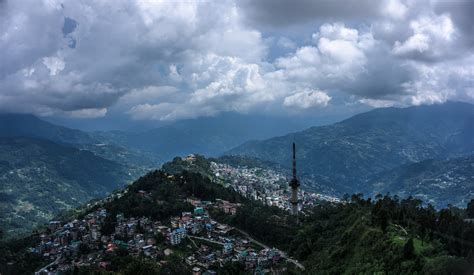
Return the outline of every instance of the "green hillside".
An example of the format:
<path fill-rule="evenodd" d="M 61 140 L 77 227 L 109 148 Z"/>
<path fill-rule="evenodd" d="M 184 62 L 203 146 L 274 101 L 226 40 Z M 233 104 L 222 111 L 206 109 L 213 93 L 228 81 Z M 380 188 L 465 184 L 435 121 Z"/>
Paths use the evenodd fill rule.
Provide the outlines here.
<path fill-rule="evenodd" d="M 378 192 L 383 194 L 388 192 L 401 197 L 406 197 L 411 195 L 437 206 L 444 207 L 450 204 L 460 207 L 464 207 L 474 195 L 474 155 L 456 158 L 445 160 L 427 160 L 416 163 L 404 165 L 378 175 L 372 180 L 367 187 L 366 193 L 376 195 Z"/>
<path fill-rule="evenodd" d="M 191 197 L 210 201 L 222 199 L 243 204 L 233 216 L 215 209 L 208 212 L 214 219 L 234 226 L 250 234 L 261 242 L 281 249 L 301 263 L 305 269 L 299 270 L 289 264 L 285 273 L 292 274 L 472 274 L 474 265 L 474 225 L 463 222 L 464 211 L 454 208 L 437 211 L 431 206 L 421 208 L 421 201 L 413 198 L 401 200 L 387 196 L 365 201 L 360 195 L 345 198 L 345 203 L 322 203 L 312 209 L 308 215 L 300 216 L 298 221 L 287 212 L 277 208 L 266 206 L 258 202 L 244 199 L 233 191 L 213 182 L 205 175 L 206 171 L 184 171 L 172 176 L 162 171 L 152 172 L 140 178 L 118 196 L 98 204 L 75 218 L 80 218 L 99 209 L 104 209 L 108 212 L 101 233 L 113 232 L 116 214 L 122 213 L 125 218 L 145 217 L 155 221 L 165 222 L 171 217 L 193 208 L 184 199 Z M 134 269 L 138 273 L 146 271 L 169 274 L 189 272 L 189 267 L 177 256 L 162 256 L 160 264 L 141 255 L 129 254 L 120 249 L 117 253 L 106 253 L 104 257 L 113 263 L 108 271 L 127 273 Z M 11 263 L 3 272 L 31 272 L 44 264 L 36 254 L 29 253 L 26 248 L 35 245 L 39 240 L 33 236 L 22 241 L 4 243 L 1 250 L 0 264 Z M 239 265 L 226 265 L 220 270 L 222 274 L 250 274 Z M 181 256 L 189 252 L 193 244 L 186 241 L 184 245 L 172 248 Z M 98 267 L 80 267 L 78 272 L 106 271 Z M 177 164 L 176 172 L 186 166 L 175 161 L 168 164 L 168 169 Z"/>
<path fill-rule="evenodd" d="M 28 138 L 0 138 L 0 224 L 8 237 L 28 232 L 38 225 L 50 220 L 60 211 L 73 208 L 93 198 L 99 198 L 131 181 L 141 171 L 96 156 L 91 152 L 57 144 L 50 141 Z"/>

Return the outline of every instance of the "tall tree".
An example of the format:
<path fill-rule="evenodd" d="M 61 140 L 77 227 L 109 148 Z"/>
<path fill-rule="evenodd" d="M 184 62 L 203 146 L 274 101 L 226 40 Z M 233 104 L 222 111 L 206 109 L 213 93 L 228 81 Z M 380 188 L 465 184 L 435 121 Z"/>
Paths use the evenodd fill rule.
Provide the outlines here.
<path fill-rule="evenodd" d="M 411 238 L 409 238 L 407 242 L 405 244 L 403 248 L 403 255 L 405 259 L 413 259 L 415 255 L 415 251 L 413 239 Z"/>
<path fill-rule="evenodd" d="M 467 208 L 466 210 L 468 218 L 474 218 L 474 199 L 470 199 L 472 200 L 467 204 Z"/>

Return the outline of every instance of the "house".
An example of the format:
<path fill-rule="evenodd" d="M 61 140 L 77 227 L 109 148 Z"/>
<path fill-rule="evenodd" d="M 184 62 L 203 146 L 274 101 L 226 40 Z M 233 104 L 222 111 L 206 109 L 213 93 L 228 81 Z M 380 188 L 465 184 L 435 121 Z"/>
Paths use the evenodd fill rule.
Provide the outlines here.
<path fill-rule="evenodd" d="M 186 231 L 184 228 L 180 227 L 176 229 L 169 233 L 167 237 L 170 244 L 172 245 L 176 245 L 180 243 L 181 243 L 182 239 L 184 239 L 186 236 Z"/>
<path fill-rule="evenodd" d="M 224 243 L 223 254 L 228 254 L 232 253 L 233 249 L 233 244 L 229 242 L 225 242 L 227 243 Z"/>
<path fill-rule="evenodd" d="M 196 207 L 194 210 L 194 214 L 197 215 L 204 215 L 205 213 L 204 209 L 201 207 Z"/>
<path fill-rule="evenodd" d="M 188 256 L 187 258 L 186 256 L 185 263 L 191 266 L 195 265 L 197 262 L 197 261 L 194 256 Z"/>

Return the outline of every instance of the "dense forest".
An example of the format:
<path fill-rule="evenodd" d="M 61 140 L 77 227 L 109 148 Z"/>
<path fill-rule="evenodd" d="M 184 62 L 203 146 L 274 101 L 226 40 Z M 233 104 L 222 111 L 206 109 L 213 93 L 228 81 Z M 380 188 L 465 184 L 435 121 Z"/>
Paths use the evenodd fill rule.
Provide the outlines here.
<path fill-rule="evenodd" d="M 183 199 L 191 196 L 211 201 L 219 198 L 244 204 L 233 217 L 216 210 L 211 211 L 210 215 L 219 221 L 228 223 L 249 233 L 259 240 L 269 245 L 282 249 L 305 265 L 307 274 L 352 274 L 356 273 L 371 274 L 472 274 L 474 265 L 474 225 L 463 221 L 468 217 L 474 217 L 474 201 L 471 201 L 467 209 L 451 208 L 436 211 L 431 205 L 423 206 L 421 201 L 413 198 L 401 199 L 387 195 L 378 197 L 374 200 L 366 199 L 360 194 L 350 196 L 346 195 L 343 202 L 338 204 L 322 203 L 314 208 L 306 215 L 295 218 L 279 208 L 266 206 L 258 202 L 246 200 L 233 191 L 213 182 L 204 172 L 189 171 L 168 164 L 168 170 L 174 170 L 176 174 L 169 174 L 161 170 L 148 173 L 129 186 L 123 196 L 95 207 L 105 207 L 108 211 L 107 221 L 110 226 L 104 226 L 103 231 L 112 230 L 116 213 L 121 213 L 129 217 L 149 217 L 155 220 L 165 221 L 173 216 L 192 209 Z M 5 273 L 30 273 L 42 264 L 41 259 L 27 250 L 38 240 L 38 233 L 25 239 L 1 243 L 0 272 Z M 125 273 L 129 271 L 173 273 L 185 271 L 181 260 L 176 259 L 164 267 L 158 267 L 144 259 L 133 259 L 128 255 L 116 254 L 114 261 L 116 270 Z M 229 274 L 237 274 L 238 267 L 230 266 L 222 270 Z M 147 199 L 136 194 L 142 189 L 151 195 Z M 82 213 L 78 218 L 95 209 L 91 208 Z M 91 270 L 78 270 L 78 272 L 87 272 Z"/>
<path fill-rule="evenodd" d="M 310 215 L 299 217 L 299 222 L 277 208 L 264 206 L 253 202 L 242 207 L 234 217 L 227 216 L 217 213 L 212 213 L 220 219 L 252 233 L 256 238 L 287 251 L 293 256 L 303 262 L 308 274 L 342 274 L 386 274 L 472 274 L 474 265 L 474 224 L 469 224 L 463 221 L 464 211 L 458 208 L 444 209 L 437 212 L 432 206 L 422 207 L 421 201 L 411 198 L 402 200 L 388 196 L 378 197 L 376 201 L 364 200 L 360 194 L 347 198 L 346 203 L 338 204 L 325 203 L 313 208 Z M 468 209 L 473 212 L 474 200 Z"/>

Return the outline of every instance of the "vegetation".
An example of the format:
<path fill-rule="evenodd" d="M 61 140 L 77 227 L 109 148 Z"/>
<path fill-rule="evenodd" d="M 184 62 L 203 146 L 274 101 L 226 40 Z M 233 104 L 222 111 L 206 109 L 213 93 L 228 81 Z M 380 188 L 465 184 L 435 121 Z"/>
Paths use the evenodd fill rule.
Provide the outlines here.
<path fill-rule="evenodd" d="M 413 198 L 401 199 L 387 195 L 378 197 L 374 200 L 366 199 L 360 194 L 344 197 L 345 201 L 339 204 L 323 203 L 313 208 L 308 215 L 302 215 L 297 219 L 280 209 L 244 199 L 235 192 L 211 181 L 204 173 L 190 172 L 185 169 L 175 174 L 169 174 L 161 170 L 148 173 L 129 186 L 122 197 L 102 204 L 108 211 L 107 223 L 111 225 L 115 222 L 113 216 L 117 213 L 123 213 L 128 217 L 149 217 L 156 220 L 165 220 L 184 211 L 189 211 L 193 208 L 184 200 L 189 197 L 195 197 L 207 200 L 223 199 L 244 204 L 233 217 L 216 210 L 209 212 L 213 218 L 232 225 L 246 232 L 266 244 L 280 248 L 304 264 L 306 274 L 472 274 L 474 265 L 474 224 L 464 223 L 463 218 L 470 213 L 472 202 L 466 211 L 455 208 L 449 208 L 438 211 L 430 205 L 422 208 L 422 201 Z M 116 253 L 111 259 L 113 271 L 119 271 L 126 274 L 134 270 L 143 274 L 150 272 L 161 272 L 167 274 L 184 273 L 188 272 L 178 254 L 166 259 L 168 264 L 159 267 L 145 259 L 133 259 L 125 254 Z M 32 272 L 41 264 L 41 259 L 34 255 L 28 253 L 26 248 L 36 241 L 32 236 L 19 244 L 11 242 L 2 244 L 1 266 L 6 268 L 8 262 L 13 262 L 16 269 Z M 223 269 L 230 274 L 235 274 L 242 268 L 237 265 L 228 265 Z M 176 160 L 175 164 L 183 166 L 182 162 Z M 77 272 L 90 272 L 90 270 L 78 270 Z M 147 195 L 143 196 L 139 191 L 145 191 Z M 11 273 L 2 268 L 0 272 Z M 168 164 L 168 169 L 173 169 L 172 164 Z"/>
<path fill-rule="evenodd" d="M 470 203 L 466 212 L 457 208 L 450 208 L 437 211 L 432 205 L 422 206 L 422 201 L 411 197 L 404 199 L 388 196 L 377 196 L 375 200 L 363 198 L 361 194 L 350 196 L 346 195 L 344 204 L 323 203 L 312 210 L 310 215 L 299 217 L 298 221 L 286 212 L 274 207 L 270 207 L 254 201 L 246 201 L 234 217 L 215 210 L 210 214 L 220 221 L 231 224 L 249 233 L 265 243 L 287 251 L 293 256 L 304 263 L 309 274 L 367 273 L 432 274 L 463 274 L 471 271 L 474 264 L 474 225 L 466 223 L 462 220 L 474 206 L 474 201 Z"/>
<path fill-rule="evenodd" d="M 440 208 L 445 207 L 450 204 L 462 207 L 465 207 L 467 201 L 472 197 L 474 188 L 474 155 L 469 156 L 454 158 L 446 160 L 425 160 L 420 162 L 404 165 L 377 175 L 366 187 L 366 193 L 371 194 L 384 193 L 394 191 L 397 195 L 405 197 L 408 194 L 416 194 L 421 198 L 427 198 L 432 200 L 426 201 Z"/>
<path fill-rule="evenodd" d="M 102 197 L 116 188 L 122 187 L 136 175 L 139 171 L 96 156 L 89 151 L 85 151 L 44 140 L 29 138 L 0 138 L 0 226 L 5 232 L 6 237 L 16 236 L 20 234 L 29 233 L 34 227 L 46 222 L 61 211 L 74 208 L 93 198 Z"/>
<path fill-rule="evenodd" d="M 345 204 L 323 204 L 314 208 L 311 215 L 301 218 L 297 227 L 291 219 L 283 219 L 284 215 L 278 215 L 280 219 L 270 219 L 267 213 L 243 208 L 230 222 L 239 227 L 245 228 L 257 237 L 284 249 L 289 248 L 290 254 L 304 262 L 309 274 L 342 274 L 370 274 L 381 273 L 411 274 L 415 273 L 456 274 L 470 274 L 474 265 L 473 253 L 474 249 L 474 226 L 463 222 L 462 217 L 456 214 L 454 210 L 446 209 L 436 212 L 432 206 L 421 208 L 421 201 L 414 199 L 399 200 L 388 196 L 380 197 L 377 201 L 365 200 L 359 195 L 355 195 Z M 254 226 L 248 226 L 251 221 Z"/>

